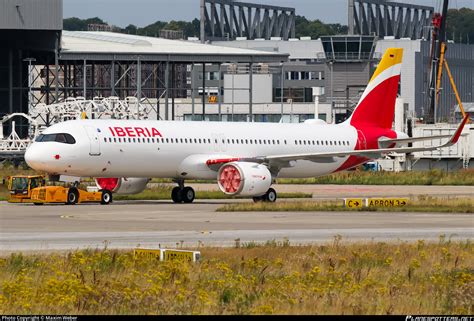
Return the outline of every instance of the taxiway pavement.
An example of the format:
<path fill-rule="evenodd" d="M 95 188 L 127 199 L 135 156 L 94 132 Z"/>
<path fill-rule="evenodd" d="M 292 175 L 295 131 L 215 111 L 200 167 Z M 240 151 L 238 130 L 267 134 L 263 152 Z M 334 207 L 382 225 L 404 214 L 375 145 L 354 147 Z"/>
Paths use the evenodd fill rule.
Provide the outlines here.
<path fill-rule="evenodd" d="M 9 204 L 5 202 L 0 202 L 0 252 L 50 250 L 89 248 L 103 248 L 106 243 L 109 248 L 133 248 L 139 246 L 155 247 L 198 246 L 232 246 L 238 238 L 241 243 L 288 239 L 293 244 L 302 244 L 331 241 L 336 235 L 341 235 L 343 240 L 354 241 L 362 240 L 391 241 L 436 240 L 442 235 L 452 239 L 471 239 L 474 234 L 474 214 L 440 213 L 347 212 L 214 212 L 217 208 L 231 201 L 225 200 L 198 200 L 193 204 L 173 204 L 168 201 L 122 201 L 106 206 L 92 204 L 75 206 L 55 205 L 36 206 L 28 204 Z M 443 195 L 457 196 L 455 192 L 444 187 Z M 424 188 L 419 194 L 433 195 L 428 188 Z M 345 197 L 344 193 L 339 193 L 338 197 Z M 466 194 L 465 187 L 459 190 Z"/>

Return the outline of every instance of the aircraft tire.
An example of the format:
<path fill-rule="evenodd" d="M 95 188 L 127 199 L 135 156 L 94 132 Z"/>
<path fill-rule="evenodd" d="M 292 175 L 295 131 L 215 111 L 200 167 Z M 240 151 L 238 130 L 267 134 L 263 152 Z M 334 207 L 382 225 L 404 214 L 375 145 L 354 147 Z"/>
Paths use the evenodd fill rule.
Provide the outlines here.
<path fill-rule="evenodd" d="M 276 202 L 277 198 L 277 192 L 272 188 L 270 188 L 264 196 L 264 201 L 267 202 L 273 203 Z"/>
<path fill-rule="evenodd" d="M 103 205 L 107 205 L 111 203 L 112 203 L 113 197 L 111 192 L 107 190 L 103 190 L 102 192 L 101 199 L 101 204 Z"/>
<path fill-rule="evenodd" d="M 181 191 L 182 190 L 178 187 L 174 187 L 172 190 L 171 197 L 173 202 L 176 203 L 182 203 L 183 201 Z"/>
<path fill-rule="evenodd" d="M 79 197 L 79 192 L 74 188 L 70 188 L 68 191 L 67 196 L 67 200 L 66 204 L 69 205 L 73 205 L 77 204 Z"/>
<path fill-rule="evenodd" d="M 185 187 L 184 189 L 180 191 L 181 193 L 181 198 L 184 203 L 191 203 L 194 201 L 195 197 L 195 192 L 193 188 L 191 187 Z"/>

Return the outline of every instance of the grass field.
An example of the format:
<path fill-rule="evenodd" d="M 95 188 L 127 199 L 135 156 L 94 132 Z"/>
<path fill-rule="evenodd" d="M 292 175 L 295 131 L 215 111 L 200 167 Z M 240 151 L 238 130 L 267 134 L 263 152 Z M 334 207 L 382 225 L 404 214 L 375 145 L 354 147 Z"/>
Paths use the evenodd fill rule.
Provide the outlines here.
<path fill-rule="evenodd" d="M 301 179 L 278 179 L 278 184 L 335 184 L 342 185 L 346 184 L 361 185 L 465 185 L 474 186 L 474 169 L 467 169 L 452 172 L 448 172 L 440 170 L 420 171 L 398 172 L 387 172 L 383 171 L 375 172 L 355 170 L 337 173 L 317 178 Z"/>
<path fill-rule="evenodd" d="M 421 196 L 421 197 L 409 199 L 408 203 L 405 207 L 349 208 L 344 207 L 342 200 L 338 201 L 303 201 L 301 202 L 253 203 L 226 204 L 216 210 L 219 212 L 237 212 L 260 211 L 350 211 L 373 211 L 396 212 L 433 212 L 456 213 L 474 213 L 474 198 L 435 198 L 428 196 Z"/>
<path fill-rule="evenodd" d="M 461 170 L 450 172 L 436 170 L 424 171 L 396 172 L 390 172 L 382 171 L 376 172 L 357 170 L 337 173 L 317 178 L 299 179 L 277 179 L 278 184 L 331 184 L 376 185 L 463 185 L 470 186 L 474 185 L 474 169 Z M 36 175 L 35 171 L 22 168 L 14 169 L 12 166 L 7 168 L 0 168 L 0 178 L 11 175 L 24 174 Z M 161 179 L 155 178 L 150 182 L 157 183 L 172 183 L 172 179 Z M 191 182 L 198 183 L 215 183 L 215 181 L 206 181 L 200 180 Z"/>
<path fill-rule="evenodd" d="M 28 255 L 16 254 L 0 259 L 0 314 L 254 314 L 470 314 L 474 313 L 474 246 L 469 242 L 451 242 L 442 236 L 439 243 L 363 243 L 345 244 L 336 236 L 333 243 L 314 246 L 290 246 L 289 241 L 269 242 L 263 246 L 252 243 L 243 244 L 238 248 L 201 248 L 202 260 L 197 264 L 173 261 L 159 262 L 144 258 L 135 261 L 131 252 L 120 252 L 112 250 L 89 250 L 64 253 Z"/>

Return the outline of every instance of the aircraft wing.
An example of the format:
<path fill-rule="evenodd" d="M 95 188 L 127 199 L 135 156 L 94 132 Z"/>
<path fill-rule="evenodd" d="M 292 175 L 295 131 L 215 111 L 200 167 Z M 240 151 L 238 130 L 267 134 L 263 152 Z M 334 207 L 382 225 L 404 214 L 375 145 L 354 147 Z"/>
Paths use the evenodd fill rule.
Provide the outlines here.
<path fill-rule="evenodd" d="M 261 163 L 278 163 L 283 164 L 291 161 L 302 160 L 310 160 L 310 161 L 323 163 L 334 162 L 336 157 L 358 156 L 370 158 L 377 158 L 384 154 L 393 153 L 410 153 L 424 151 L 429 151 L 451 146 L 457 143 L 466 123 L 470 117 L 466 116 L 460 124 L 453 135 L 443 135 L 427 137 L 426 139 L 434 139 L 443 138 L 446 136 L 450 138 L 446 143 L 439 145 L 427 147 L 412 147 L 388 148 L 342 151 L 333 152 L 313 153 L 290 154 L 274 155 L 255 157 L 238 157 L 223 159 L 210 159 L 207 161 L 207 165 L 212 168 L 217 168 L 226 163 L 236 161 L 243 161 Z M 425 140 L 424 136 L 421 140 Z"/>

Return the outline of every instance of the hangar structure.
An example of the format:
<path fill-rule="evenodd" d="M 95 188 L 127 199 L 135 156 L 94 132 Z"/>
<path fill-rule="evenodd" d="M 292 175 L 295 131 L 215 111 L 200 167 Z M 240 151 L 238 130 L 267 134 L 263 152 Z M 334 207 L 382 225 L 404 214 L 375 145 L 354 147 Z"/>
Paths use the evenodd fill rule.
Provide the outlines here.
<path fill-rule="evenodd" d="M 1 0 L 0 5 L 0 42 L 2 47 L 0 51 L 0 116 L 17 112 L 28 113 L 28 85 L 31 81 L 28 76 L 33 64 L 54 65 L 60 46 L 60 39 L 63 26 L 62 8 L 62 0 L 47 0 L 37 1 L 19 0 L 13 1 Z"/>
<path fill-rule="evenodd" d="M 287 61 L 289 55 L 280 53 L 271 53 L 254 50 L 229 48 L 195 42 L 146 37 L 106 32 L 74 32 L 62 31 L 63 8 L 62 0 L 51 0 L 33 1 L 21 0 L 13 1 L 1 0 L 0 5 L 0 40 L 6 47 L 0 51 L 0 117 L 17 112 L 28 113 L 29 109 L 40 103 L 51 104 L 66 100 L 67 98 L 80 96 L 86 98 L 116 96 L 122 98 L 133 96 L 139 100 L 154 99 L 159 104 L 158 98 L 164 98 L 164 119 L 174 119 L 173 109 L 168 106 L 177 97 L 185 97 L 191 87 L 187 79 L 187 73 L 197 64 L 201 65 L 201 69 L 205 72 L 206 64 L 217 64 L 230 63 L 245 64 L 250 67 L 260 63 L 278 62 Z M 202 77 L 202 87 L 206 89 L 206 77 Z M 248 87 L 251 96 L 252 77 L 250 77 Z M 204 90 L 202 102 L 205 102 L 206 90 Z M 201 112 L 205 113 L 205 104 Z"/>
<path fill-rule="evenodd" d="M 256 65 L 260 63 L 280 62 L 288 60 L 288 54 L 272 53 L 254 50 L 230 48 L 189 41 L 172 40 L 160 38 L 138 36 L 106 32 L 73 32 L 63 31 L 62 46 L 58 56 L 59 70 L 59 90 L 48 90 L 49 94 L 59 92 L 56 101 L 79 96 L 89 99 L 98 96 L 102 97 L 117 96 L 123 98 L 131 96 L 136 97 L 138 101 L 156 105 L 157 115 L 162 115 L 164 120 L 174 120 L 175 116 L 174 103 L 175 98 L 186 98 L 189 91 L 193 91 L 194 86 L 188 82 L 188 73 L 193 71 L 198 64 L 205 74 L 206 65 L 212 64 L 220 66 L 225 63 L 234 63 L 247 65 L 250 70 L 254 70 Z M 207 90 L 201 90 L 201 113 L 205 116 L 206 110 Z M 207 89 L 206 77 L 201 77 L 200 87 Z M 252 95 L 252 76 L 247 87 L 250 95 Z M 217 96 L 217 105 L 219 109 L 222 100 L 220 92 Z M 164 101 L 164 106 L 160 106 L 160 99 Z"/>

